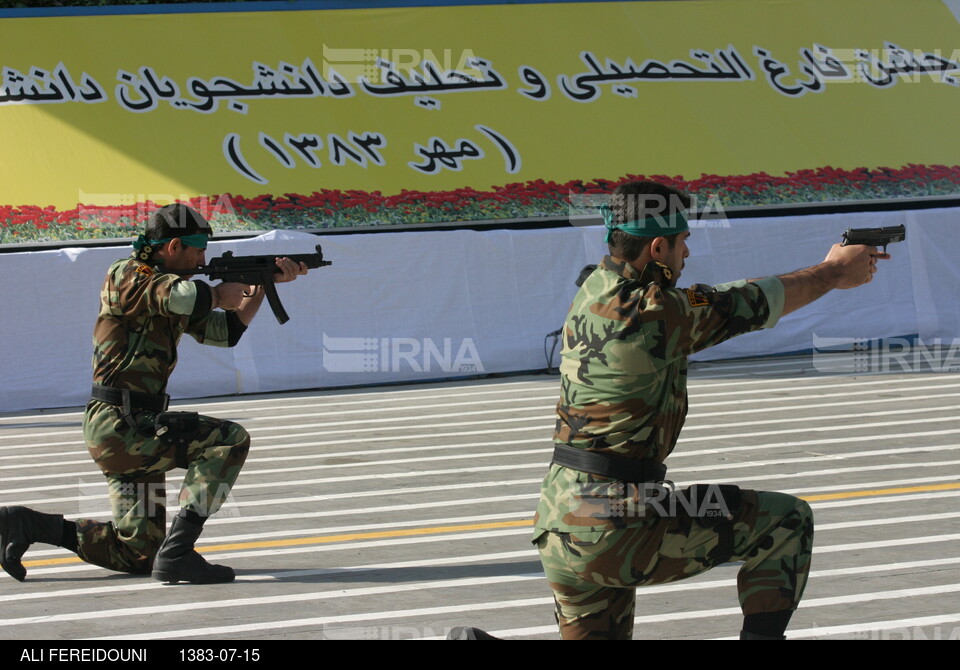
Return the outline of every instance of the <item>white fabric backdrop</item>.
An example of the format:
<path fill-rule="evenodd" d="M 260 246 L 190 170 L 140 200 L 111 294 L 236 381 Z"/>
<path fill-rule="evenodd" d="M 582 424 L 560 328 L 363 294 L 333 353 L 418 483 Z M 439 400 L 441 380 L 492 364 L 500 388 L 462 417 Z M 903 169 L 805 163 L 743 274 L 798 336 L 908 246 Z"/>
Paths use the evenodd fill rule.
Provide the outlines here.
<path fill-rule="evenodd" d="M 560 326 L 576 289 L 574 282 L 584 264 L 598 262 L 604 252 L 600 227 L 571 227 L 540 230 L 406 232 L 321 236 L 278 230 L 250 240 L 211 243 L 207 260 L 230 248 L 240 254 L 307 253 L 319 242 L 332 265 L 278 288 L 291 320 L 280 327 L 266 304 L 237 347 L 228 350 L 197 345 L 189 336 L 180 343 L 180 362 L 168 389 L 174 398 L 383 383 L 545 369 L 544 336 Z M 846 228 L 907 225 L 907 242 L 890 247 L 893 256 L 872 284 L 853 291 L 834 291 L 810 307 L 784 318 L 775 329 L 743 336 L 698 355 L 701 360 L 812 350 L 815 338 L 882 338 L 918 334 L 926 342 L 960 338 L 960 276 L 955 218 L 959 209 L 932 209 L 915 211 L 731 220 L 727 227 L 695 229 L 681 284 L 712 283 L 786 272 L 818 263 Z M 0 370 L 0 411 L 83 405 L 90 389 L 91 336 L 105 269 L 127 249 L 112 247 L 0 254 Z"/>

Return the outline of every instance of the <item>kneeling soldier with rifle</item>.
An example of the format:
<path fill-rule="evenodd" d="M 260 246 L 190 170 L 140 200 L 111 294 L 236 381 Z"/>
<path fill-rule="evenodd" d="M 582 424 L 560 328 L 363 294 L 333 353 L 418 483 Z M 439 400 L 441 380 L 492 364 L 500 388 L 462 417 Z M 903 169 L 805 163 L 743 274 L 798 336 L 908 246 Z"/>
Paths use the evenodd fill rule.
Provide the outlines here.
<path fill-rule="evenodd" d="M 214 286 L 188 279 L 203 270 L 204 252 L 213 230 L 198 212 L 179 203 L 157 210 L 136 242 L 133 255 L 112 264 L 101 291 L 100 311 L 94 332 L 94 386 L 83 420 L 84 437 L 91 456 L 106 476 L 114 519 L 111 523 L 84 519 L 67 521 L 61 515 L 45 514 L 23 507 L 0 507 L 0 563 L 6 572 L 21 582 L 27 574 L 21 559 L 31 543 L 39 542 L 65 547 L 85 561 L 111 570 L 151 575 L 164 582 L 221 583 L 235 579 L 230 567 L 209 564 L 194 548 L 205 521 L 221 507 L 238 476 L 250 448 L 250 435 L 238 424 L 188 412 L 168 412 L 167 383 L 177 361 L 176 345 L 185 332 L 202 344 L 227 347 L 236 345 L 260 306 L 266 292 L 232 280 Z M 270 278 L 255 283 L 288 282 L 325 263 L 318 252 L 315 263 L 276 257 Z M 166 535 L 165 473 L 177 467 L 187 469 L 179 497 L 181 508 Z"/>

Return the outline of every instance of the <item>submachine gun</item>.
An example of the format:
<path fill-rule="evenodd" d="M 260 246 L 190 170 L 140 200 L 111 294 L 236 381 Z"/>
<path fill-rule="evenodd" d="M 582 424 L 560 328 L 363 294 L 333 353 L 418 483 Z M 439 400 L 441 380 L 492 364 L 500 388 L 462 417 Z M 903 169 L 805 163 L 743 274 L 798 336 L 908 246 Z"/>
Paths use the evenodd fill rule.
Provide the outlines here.
<path fill-rule="evenodd" d="M 273 276 L 282 272 L 276 264 L 276 258 L 286 257 L 298 264 L 302 261 L 309 270 L 332 265 L 332 261 L 324 261 L 321 245 L 315 247 L 316 252 L 307 254 L 280 254 L 253 256 L 234 256 L 232 251 L 226 251 L 219 257 L 212 259 L 209 264 L 178 273 L 185 275 L 203 274 L 211 279 L 226 282 L 234 282 L 262 287 L 272 310 L 280 325 L 290 320 L 278 296 Z"/>

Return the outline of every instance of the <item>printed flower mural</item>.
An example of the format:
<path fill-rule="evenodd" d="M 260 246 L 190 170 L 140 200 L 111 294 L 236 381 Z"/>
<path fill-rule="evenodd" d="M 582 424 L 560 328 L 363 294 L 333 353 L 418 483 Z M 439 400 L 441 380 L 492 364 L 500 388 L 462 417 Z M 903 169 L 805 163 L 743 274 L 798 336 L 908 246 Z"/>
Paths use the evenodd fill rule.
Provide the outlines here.
<path fill-rule="evenodd" d="M 640 179 L 654 179 L 697 195 L 698 202 L 718 202 L 722 207 L 779 205 L 783 204 L 960 195 L 960 166 L 909 165 L 895 169 L 886 167 L 845 170 L 827 166 L 774 176 L 762 172 L 735 176 L 702 175 L 696 179 L 658 175 L 626 175 L 614 180 L 601 179 L 560 183 L 541 180 L 506 184 L 483 191 L 468 187 L 442 192 L 404 191 L 387 197 L 380 192 L 325 190 L 308 194 L 262 195 L 250 198 L 228 194 L 190 199 L 188 203 L 209 219 L 218 231 L 227 232 L 290 229 L 308 230 L 362 226 L 447 223 L 568 216 L 571 212 L 571 194 L 607 194 L 620 183 Z M 135 237 L 151 213 L 160 206 L 152 201 L 121 206 L 99 207 L 81 204 L 63 212 L 53 207 L 0 205 L 0 244 Z"/>

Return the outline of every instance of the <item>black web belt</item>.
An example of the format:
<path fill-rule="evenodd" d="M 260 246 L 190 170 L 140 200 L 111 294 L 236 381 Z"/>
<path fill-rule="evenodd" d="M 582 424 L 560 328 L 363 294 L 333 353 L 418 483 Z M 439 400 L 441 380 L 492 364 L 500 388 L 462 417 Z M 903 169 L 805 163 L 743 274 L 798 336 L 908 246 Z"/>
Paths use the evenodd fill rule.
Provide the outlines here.
<path fill-rule="evenodd" d="M 565 444 L 555 444 L 552 462 L 565 467 L 629 483 L 656 482 L 665 480 L 667 468 L 664 464 L 648 460 L 634 460 L 611 454 L 575 448 Z"/>
<path fill-rule="evenodd" d="M 134 391 L 124 388 L 117 388 L 94 384 L 92 388 L 91 399 L 123 407 L 123 417 L 132 428 L 137 427 L 131 413 L 135 409 L 139 409 L 161 413 L 167 410 L 170 397 L 166 394 L 150 394 Z"/>

